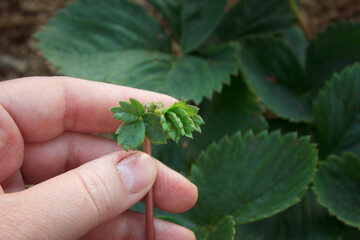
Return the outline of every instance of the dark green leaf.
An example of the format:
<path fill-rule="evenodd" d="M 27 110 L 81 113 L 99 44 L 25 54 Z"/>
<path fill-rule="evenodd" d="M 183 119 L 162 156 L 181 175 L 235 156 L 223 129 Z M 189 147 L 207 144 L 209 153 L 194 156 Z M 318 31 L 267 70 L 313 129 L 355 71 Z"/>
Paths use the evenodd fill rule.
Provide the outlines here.
<path fill-rule="evenodd" d="M 273 215 L 285 209 L 299 201 L 307 189 L 307 185 L 311 182 L 315 170 L 316 160 L 316 153 L 315 146 L 309 143 L 309 137 L 296 138 L 296 134 L 287 134 L 282 137 L 278 131 L 270 134 L 263 132 L 256 136 L 250 131 L 243 136 L 239 133 L 230 138 L 225 137 L 217 144 L 213 144 L 198 157 L 196 164 L 191 167 L 191 179 L 199 188 L 199 198 L 196 206 L 190 211 L 193 217 L 201 226 L 205 223 L 215 223 L 227 215 L 232 215 L 237 223 L 245 223 Z"/>
<path fill-rule="evenodd" d="M 295 53 L 297 57 L 300 61 L 302 66 L 304 67 L 305 66 L 306 52 L 308 46 L 308 42 L 304 33 L 299 27 L 292 26 L 292 27 L 287 29 L 282 32 L 284 40 L 289 44 Z"/>
<path fill-rule="evenodd" d="M 349 225 L 360 229 L 360 159 L 349 153 L 345 153 L 341 158 L 332 154 L 326 161 L 321 162 L 318 172 L 316 173 L 315 180 L 314 190 L 321 204 L 327 208 L 331 214 L 332 214 Z"/>
<path fill-rule="evenodd" d="M 311 110 L 310 106 L 306 101 L 302 99 L 285 87 L 270 81 L 269 80 L 262 66 L 256 60 L 252 54 L 244 47 L 239 51 L 241 59 L 241 69 L 243 74 L 245 78 L 249 83 L 255 90 L 259 97 L 269 109 L 276 113 L 279 117 L 283 118 L 288 119 L 293 122 L 298 122 L 302 121 L 306 122 L 311 120 Z"/>
<path fill-rule="evenodd" d="M 261 116 L 265 111 L 259 102 L 256 95 L 253 92 L 240 76 L 232 79 L 230 86 L 226 85 L 220 93 L 215 93 L 212 100 L 205 100 L 200 106 L 200 115 L 203 116 L 205 123 L 202 127 L 202 134 L 194 134 L 194 140 L 186 140 L 179 142 L 187 147 L 182 151 L 186 152 L 186 156 L 187 161 L 194 161 L 201 151 L 208 147 L 213 142 L 219 140 L 226 135 L 231 135 L 240 130 L 245 132 L 251 129 L 256 133 L 257 133 L 267 128 L 266 120 Z"/>
<path fill-rule="evenodd" d="M 346 66 L 352 64 L 357 61 L 360 61 L 360 26 L 352 23 L 343 22 L 329 27 L 324 31 L 318 34 L 310 43 L 307 53 L 306 65 L 308 77 L 316 88 L 320 88 L 324 85 L 325 81 L 328 81 L 334 72 L 338 72 Z"/>
<path fill-rule="evenodd" d="M 256 222 L 238 226 L 236 229 L 236 238 L 243 240 L 277 240 L 281 239 L 292 240 L 337 240 L 341 230 L 342 224 L 333 217 L 329 216 L 327 210 L 318 204 L 313 193 L 309 190 L 305 197 L 298 203 L 285 211 L 270 218 L 267 218 Z"/>
<path fill-rule="evenodd" d="M 360 157 L 360 64 L 356 64 L 346 68 L 339 74 L 333 75 L 331 81 L 326 84 L 324 90 L 320 91 L 314 102 L 313 109 L 314 118 L 313 123 L 317 139 L 319 143 L 320 157 L 325 158 L 327 154 L 331 153 L 340 154 L 344 151 L 349 151 L 359 155 Z"/>
<path fill-rule="evenodd" d="M 245 38 L 242 42 L 243 47 L 247 49 L 255 58 L 259 62 L 263 68 L 267 78 L 272 80 L 274 82 L 285 87 L 294 93 L 301 93 L 308 89 L 311 83 L 307 82 L 306 76 L 298 59 L 291 47 L 282 39 L 269 36 L 262 36 L 260 37 L 251 37 Z"/>
<path fill-rule="evenodd" d="M 234 240 L 235 230 L 235 222 L 232 216 L 226 216 L 214 226 L 206 226 L 195 229 L 196 238 L 199 240 Z"/>
<path fill-rule="evenodd" d="M 182 35 L 181 22 L 181 14 L 183 5 L 183 1 L 173 0 L 148 0 L 148 2 L 152 4 L 158 13 L 160 13 L 162 18 L 165 23 L 166 21 L 166 27 L 170 29 L 173 36 L 175 40 L 179 43 L 181 40 Z"/>
<path fill-rule="evenodd" d="M 236 74 L 237 70 L 236 65 L 237 59 L 232 45 L 225 45 L 203 50 L 194 55 L 189 55 L 179 58 L 172 55 L 171 50 L 171 42 L 159 22 L 150 15 L 139 5 L 127 0 L 106 0 L 100 1 L 81 0 L 69 4 L 65 10 L 59 11 L 46 27 L 36 36 L 39 40 L 38 46 L 51 63 L 58 67 L 60 72 L 64 74 L 96 81 L 102 81 L 165 93 L 180 99 L 191 99 L 198 103 L 205 97 L 211 97 L 213 91 L 219 91 L 224 83 L 229 82 L 229 74 Z"/>
<path fill-rule="evenodd" d="M 136 150 L 143 143 L 145 136 L 145 125 L 143 121 L 137 121 L 139 122 L 131 123 L 123 123 L 119 128 L 116 133 L 118 134 L 117 141 L 119 145 L 122 145 L 123 149 L 127 151 L 128 151 L 130 146 L 132 150 Z"/>
<path fill-rule="evenodd" d="M 163 131 L 160 121 L 160 117 L 158 115 L 151 113 L 147 113 L 143 114 L 143 119 L 146 127 L 146 131 L 145 133 L 147 138 L 154 144 L 165 144 L 167 141 L 167 136 Z"/>
<path fill-rule="evenodd" d="M 182 19 L 183 38 L 182 47 L 186 53 L 191 51 L 198 47 L 211 33 L 214 29 L 219 20 L 222 15 L 227 1 L 225 0 L 184 0 L 181 19 Z"/>
<path fill-rule="evenodd" d="M 192 162 L 193 159 L 191 159 L 186 155 L 188 154 L 186 149 L 184 148 L 183 143 L 189 141 L 186 139 L 182 139 L 184 140 L 181 140 L 179 144 L 178 144 L 173 141 L 170 141 L 165 145 L 152 146 L 152 152 L 154 157 L 160 160 L 169 167 L 179 172 L 185 176 L 188 176 L 190 170 L 190 166 Z M 195 143 L 190 143 L 193 144 Z"/>
<path fill-rule="evenodd" d="M 171 32 L 176 42 L 180 44 L 182 50 L 186 53 L 190 52 L 195 49 L 212 33 L 224 11 L 226 0 L 196 0 L 198 1 L 186 0 L 181 1 L 175 0 L 151 0 L 149 1 L 162 16 L 166 26 Z"/>
<path fill-rule="evenodd" d="M 177 214 L 165 212 L 155 208 L 154 211 L 154 217 L 165 220 L 180 225 L 184 226 L 194 231 L 198 240 L 233 240 L 235 232 L 235 224 L 234 220 L 232 216 L 226 216 L 215 225 L 201 226 L 195 224 L 183 214 Z M 145 213 L 145 205 L 141 202 L 139 202 L 132 207 L 131 206 L 131 210 L 136 211 L 141 213 Z"/>
<path fill-rule="evenodd" d="M 280 30 L 290 26 L 294 21 L 294 17 L 290 9 L 287 1 L 281 0 L 269 0 L 265 1 L 261 0 L 242 0 L 234 7 L 228 11 L 216 29 L 213 38 L 218 39 L 221 41 L 225 41 L 237 39 L 245 35 L 263 33 L 268 33 Z"/>
<path fill-rule="evenodd" d="M 56 53 L 65 56 L 69 54 L 75 56 L 79 54 L 85 54 L 89 57 L 100 52 L 111 52 L 126 49 L 135 49 L 144 48 L 154 50 L 159 50 L 170 51 L 170 42 L 162 28 L 158 22 L 143 10 L 141 6 L 128 0 L 105 0 L 101 1 L 79 0 L 78 1 L 67 4 L 66 8 L 57 12 L 55 18 L 51 19 L 49 25 L 43 28 L 43 31 L 37 34 L 36 37 L 41 40 L 38 45 L 46 56 L 53 62 L 62 61 L 54 54 Z M 104 62 L 98 61 L 99 68 Z"/>

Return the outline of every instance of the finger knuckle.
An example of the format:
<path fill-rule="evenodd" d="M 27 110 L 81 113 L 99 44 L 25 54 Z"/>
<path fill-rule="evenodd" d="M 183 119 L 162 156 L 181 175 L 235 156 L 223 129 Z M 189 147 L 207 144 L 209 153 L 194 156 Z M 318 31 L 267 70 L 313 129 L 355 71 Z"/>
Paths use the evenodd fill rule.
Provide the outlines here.
<path fill-rule="evenodd" d="M 82 185 L 85 192 L 93 206 L 95 207 L 97 216 L 100 222 L 101 222 L 108 217 L 110 210 L 111 196 L 110 191 L 107 187 L 103 178 L 97 173 L 93 170 L 89 169 L 83 169 L 80 171 L 76 171 L 78 177 Z"/>

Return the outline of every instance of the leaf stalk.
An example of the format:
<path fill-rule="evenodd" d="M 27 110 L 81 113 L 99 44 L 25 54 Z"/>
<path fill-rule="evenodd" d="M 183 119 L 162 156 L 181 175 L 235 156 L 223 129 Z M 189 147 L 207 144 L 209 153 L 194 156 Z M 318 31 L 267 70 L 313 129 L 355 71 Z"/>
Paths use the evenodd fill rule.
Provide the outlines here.
<path fill-rule="evenodd" d="M 310 30 L 306 24 L 303 18 L 302 17 L 297 4 L 296 1 L 297 0 L 288 0 L 288 1 L 290 8 L 299 24 L 301 28 L 305 34 L 305 35 L 308 41 L 312 39 L 312 35 Z"/>
<path fill-rule="evenodd" d="M 153 240 L 155 239 L 154 234 L 154 226 L 153 207 L 153 193 L 152 188 L 151 188 L 145 197 L 145 206 L 146 226 L 146 240 Z M 149 155 L 151 155 L 151 144 L 149 139 L 147 138 L 145 138 L 143 145 L 143 151 Z"/>

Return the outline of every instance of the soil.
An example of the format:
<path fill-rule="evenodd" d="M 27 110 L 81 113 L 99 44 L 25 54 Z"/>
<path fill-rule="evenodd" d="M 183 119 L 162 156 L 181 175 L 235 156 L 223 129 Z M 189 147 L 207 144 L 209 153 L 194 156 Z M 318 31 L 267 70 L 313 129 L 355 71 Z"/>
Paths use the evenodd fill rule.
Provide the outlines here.
<path fill-rule="evenodd" d="M 56 71 L 40 54 L 34 46 L 35 41 L 32 36 L 41 26 L 45 24 L 58 8 L 62 8 L 69 0 L 0 0 L 0 81 L 10 79 L 21 77 L 30 76 L 56 75 Z M 353 20 L 360 23 L 360 0 L 301 0 L 302 13 L 310 29 L 313 34 L 326 27 L 329 23 L 333 23 L 342 20 Z"/>

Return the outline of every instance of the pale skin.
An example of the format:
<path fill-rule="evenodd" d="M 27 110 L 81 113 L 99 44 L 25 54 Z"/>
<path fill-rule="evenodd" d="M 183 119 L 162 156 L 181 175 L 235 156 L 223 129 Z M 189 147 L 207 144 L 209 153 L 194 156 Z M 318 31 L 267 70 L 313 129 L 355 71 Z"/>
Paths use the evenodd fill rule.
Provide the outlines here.
<path fill-rule="evenodd" d="M 33 77 L 0 82 L 0 239 L 125 239 L 129 240 L 144 239 L 145 233 L 145 220 L 142 214 L 133 212 L 127 209 L 143 198 L 149 189 L 153 186 L 155 207 L 165 211 L 178 213 L 186 211 L 193 207 L 197 199 L 197 188 L 188 180 L 160 162 L 140 152 L 125 152 L 113 141 L 90 133 L 114 133 L 120 122 L 112 118 L 111 107 L 117 106 L 120 100 L 127 101 L 132 97 L 143 103 L 160 100 L 167 107 L 177 100 L 162 94 L 114 85 L 64 77 Z M 157 240 L 169 239 L 176 240 L 195 240 L 194 233 L 183 227 L 157 219 L 155 223 L 155 235 Z M 36 184 L 25 191 L 25 184 Z"/>

